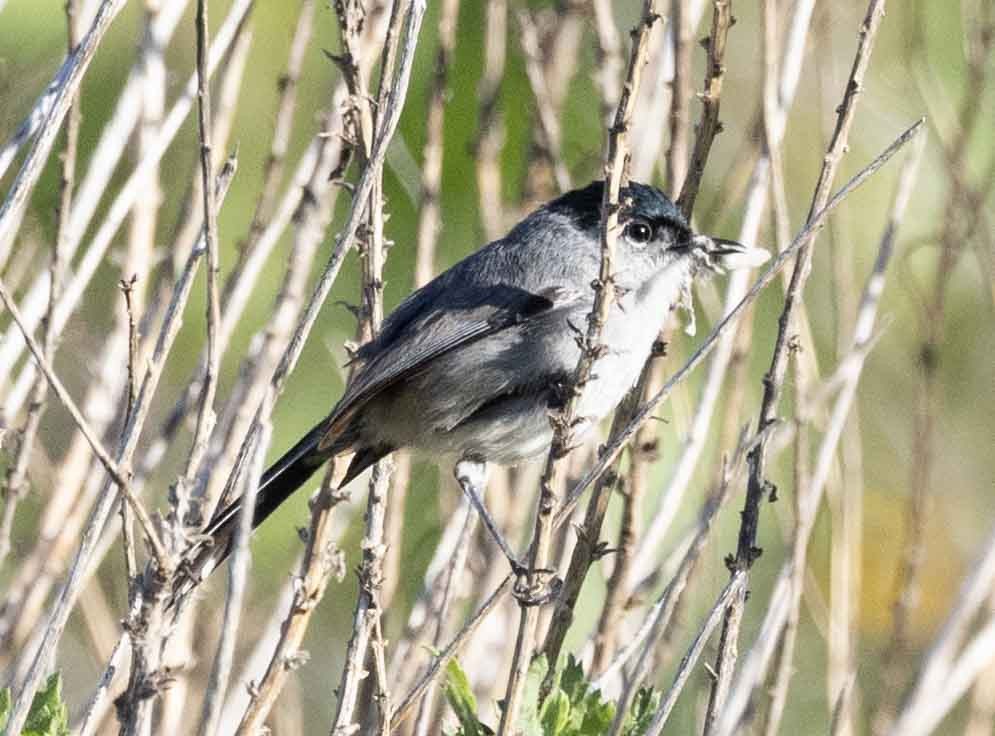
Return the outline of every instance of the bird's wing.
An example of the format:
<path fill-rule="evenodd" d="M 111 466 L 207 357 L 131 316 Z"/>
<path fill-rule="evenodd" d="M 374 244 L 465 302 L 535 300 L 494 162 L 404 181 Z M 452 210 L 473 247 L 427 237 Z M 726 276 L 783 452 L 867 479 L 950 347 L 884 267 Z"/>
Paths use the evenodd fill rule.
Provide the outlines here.
<path fill-rule="evenodd" d="M 379 337 L 360 350 L 356 359 L 364 361 L 329 418 L 323 447 L 331 444 L 358 410 L 383 390 L 418 374 L 439 356 L 510 328 L 521 327 L 580 306 L 585 296 L 576 290 L 557 286 L 545 288 L 537 293 L 503 284 L 478 285 L 427 292 L 416 292 L 387 319 Z"/>

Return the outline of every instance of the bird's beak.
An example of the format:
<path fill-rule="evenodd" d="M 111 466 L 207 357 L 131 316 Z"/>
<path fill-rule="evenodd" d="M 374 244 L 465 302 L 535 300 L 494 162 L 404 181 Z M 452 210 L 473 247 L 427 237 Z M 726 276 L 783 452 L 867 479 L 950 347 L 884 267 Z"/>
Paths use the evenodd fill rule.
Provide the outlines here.
<path fill-rule="evenodd" d="M 701 253 L 708 265 L 717 270 L 734 270 L 758 267 L 767 261 L 771 254 L 765 249 L 747 245 L 734 241 L 702 235 L 694 235 L 692 241 L 693 248 Z"/>

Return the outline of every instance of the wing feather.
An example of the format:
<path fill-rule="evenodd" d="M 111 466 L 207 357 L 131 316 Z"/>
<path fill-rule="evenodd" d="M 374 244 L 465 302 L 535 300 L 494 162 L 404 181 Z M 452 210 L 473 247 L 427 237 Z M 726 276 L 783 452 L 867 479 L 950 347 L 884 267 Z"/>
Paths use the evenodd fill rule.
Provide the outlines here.
<path fill-rule="evenodd" d="M 318 447 L 326 447 L 338 437 L 359 410 L 382 391 L 417 374 L 440 356 L 511 328 L 524 327 L 534 320 L 546 318 L 562 309 L 575 307 L 583 297 L 575 290 L 554 286 L 536 293 L 502 284 L 447 291 L 443 301 L 440 294 L 429 295 L 416 292 L 408 301 L 419 300 L 417 311 L 405 302 L 388 319 L 379 338 L 363 346 L 356 358 L 364 362 L 329 417 L 327 433 Z"/>

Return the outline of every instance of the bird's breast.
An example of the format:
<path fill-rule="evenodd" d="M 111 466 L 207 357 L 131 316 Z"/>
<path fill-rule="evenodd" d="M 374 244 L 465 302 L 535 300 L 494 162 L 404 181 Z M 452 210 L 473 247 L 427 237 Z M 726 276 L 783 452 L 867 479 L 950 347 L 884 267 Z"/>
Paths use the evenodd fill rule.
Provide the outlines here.
<path fill-rule="evenodd" d="M 691 276 L 688 266 L 681 261 L 668 266 L 640 285 L 623 288 L 612 306 L 602 334 L 602 343 L 608 349 L 593 367 L 594 376 L 582 395 L 579 415 L 598 421 L 612 411 L 635 383 L 670 312 Z"/>

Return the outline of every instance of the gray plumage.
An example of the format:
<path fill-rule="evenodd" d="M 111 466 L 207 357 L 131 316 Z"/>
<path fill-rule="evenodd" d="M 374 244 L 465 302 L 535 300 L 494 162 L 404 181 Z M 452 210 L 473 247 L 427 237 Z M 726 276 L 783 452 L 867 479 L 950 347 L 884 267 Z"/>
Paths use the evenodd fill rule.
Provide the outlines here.
<path fill-rule="evenodd" d="M 484 246 L 409 296 L 385 319 L 380 334 L 357 352 L 357 372 L 330 414 L 262 476 L 253 525 L 258 525 L 330 457 L 355 452 L 344 483 L 394 449 L 407 448 L 453 459 L 463 486 L 482 484 L 488 462 L 513 465 L 546 452 L 552 437 L 548 411 L 562 393 L 578 362 L 577 330 L 584 330 L 593 303 L 600 262 L 599 224 L 603 184 L 597 182 L 566 194 L 534 211 L 501 239 Z M 633 182 L 622 191 L 621 233 L 617 240 L 614 278 L 617 292 L 601 337 L 606 349 L 581 397 L 577 413 L 589 426 L 611 412 L 635 381 L 670 310 L 699 271 L 758 264 L 766 252 L 693 234 L 677 208 L 657 189 Z M 224 558 L 238 505 L 238 500 L 218 513 L 206 531 L 216 539 L 213 551 L 203 554 L 203 575 Z"/>

